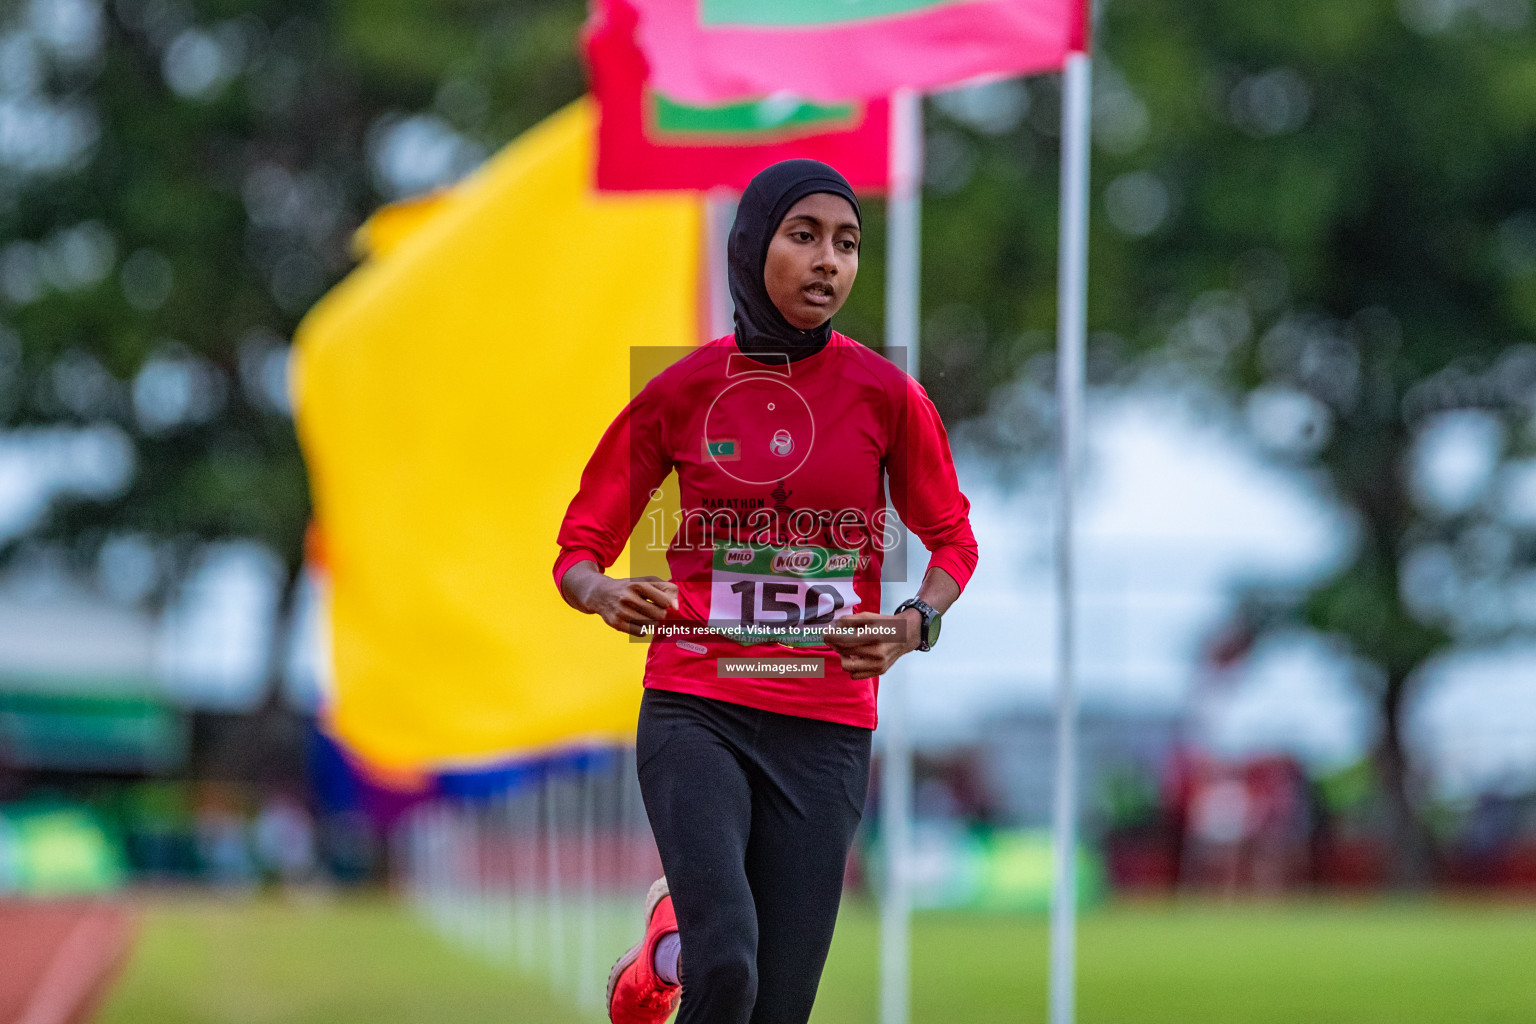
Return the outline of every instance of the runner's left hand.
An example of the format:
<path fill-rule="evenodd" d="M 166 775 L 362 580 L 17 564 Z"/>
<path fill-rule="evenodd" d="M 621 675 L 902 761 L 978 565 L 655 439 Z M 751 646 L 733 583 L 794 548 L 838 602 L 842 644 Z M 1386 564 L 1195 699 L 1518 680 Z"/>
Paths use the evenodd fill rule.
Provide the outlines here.
<path fill-rule="evenodd" d="M 839 654 L 841 666 L 854 679 L 870 678 L 886 673 L 899 657 L 915 649 L 920 641 L 921 619 L 916 611 L 910 609 L 897 616 L 885 615 L 872 612 L 857 612 L 836 620 L 835 627 L 822 633 L 824 641 Z"/>

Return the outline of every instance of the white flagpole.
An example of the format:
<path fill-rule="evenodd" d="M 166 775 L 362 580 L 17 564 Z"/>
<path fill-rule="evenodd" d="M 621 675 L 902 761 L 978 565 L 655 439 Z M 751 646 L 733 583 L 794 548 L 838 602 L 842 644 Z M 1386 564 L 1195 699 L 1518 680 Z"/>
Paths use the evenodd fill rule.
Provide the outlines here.
<path fill-rule="evenodd" d="M 543 792 L 546 853 L 546 877 L 548 917 L 547 941 L 549 950 L 548 971 L 552 994 L 561 996 L 566 974 L 566 940 L 562 877 L 560 869 L 560 819 L 557 802 L 561 784 L 552 772 L 545 771 L 541 783 Z"/>
<path fill-rule="evenodd" d="M 719 337 L 731 333 L 734 327 L 734 307 L 728 284 L 728 239 L 734 220 L 738 197 L 727 189 L 713 190 L 707 195 L 705 209 L 708 262 L 707 269 L 709 294 L 708 301 L 710 338 Z"/>
<path fill-rule="evenodd" d="M 578 775 L 581 811 L 581 856 L 582 895 L 579 953 L 579 966 L 574 976 L 576 1002 L 583 1010 L 594 1011 L 601 1006 L 598 997 L 603 977 L 598 965 L 596 889 L 596 774 L 591 763 L 583 766 Z"/>
<path fill-rule="evenodd" d="M 1087 268 L 1087 195 L 1089 178 L 1090 58 L 1086 53 L 1072 53 L 1066 61 L 1063 79 L 1058 304 L 1058 391 L 1060 415 L 1060 444 L 1056 543 L 1058 627 L 1056 754 L 1054 804 L 1055 891 L 1051 907 L 1050 964 L 1050 1024 L 1071 1024 L 1075 1019 L 1076 960 L 1077 733 L 1074 493 L 1082 440 Z"/>
<path fill-rule="evenodd" d="M 880 1024 L 908 1024 L 910 1017 L 910 949 L 911 907 L 909 870 L 912 816 L 912 751 L 907 710 L 910 665 L 900 662 L 881 681 L 887 692 L 882 723 L 884 734 L 880 816 L 886 865 L 885 890 L 881 903 Z M 908 371 L 916 378 L 919 370 L 920 211 L 922 155 L 922 114 L 920 93 L 903 88 L 892 95 L 886 291 L 887 347 L 905 351 Z"/>

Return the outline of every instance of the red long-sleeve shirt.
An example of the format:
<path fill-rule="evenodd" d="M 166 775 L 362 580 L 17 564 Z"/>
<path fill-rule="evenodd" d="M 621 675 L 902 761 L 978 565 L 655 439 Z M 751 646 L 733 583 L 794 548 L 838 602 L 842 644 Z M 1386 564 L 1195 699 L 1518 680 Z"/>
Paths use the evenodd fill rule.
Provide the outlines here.
<path fill-rule="evenodd" d="M 853 611 L 879 611 L 882 557 L 899 531 L 886 506 L 887 483 L 894 511 L 931 552 L 929 567 L 943 568 L 963 589 L 975 568 L 977 549 L 942 422 L 921 386 L 887 359 L 835 331 L 825 349 L 790 364 L 764 365 L 741 354 L 731 335 L 701 346 L 653 378 L 609 426 L 587 465 L 559 532 L 555 582 L 582 559 L 610 567 L 633 534 L 632 560 L 664 548 L 671 577 L 679 587 L 680 608 L 668 615 L 681 637 L 650 645 L 643 684 L 797 716 L 874 728 L 878 679 L 853 680 L 818 630 Z M 718 658 L 823 659 L 824 677 L 733 675 Z M 681 516 L 669 522 L 656 510 L 639 522 L 655 490 L 674 469 L 680 478 Z"/>

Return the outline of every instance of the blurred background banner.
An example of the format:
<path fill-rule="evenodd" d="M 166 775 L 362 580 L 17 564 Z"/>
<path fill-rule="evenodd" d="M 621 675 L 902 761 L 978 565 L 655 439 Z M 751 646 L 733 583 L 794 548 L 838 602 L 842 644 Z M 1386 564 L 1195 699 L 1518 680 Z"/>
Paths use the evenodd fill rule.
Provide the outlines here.
<path fill-rule="evenodd" d="M 669 95 L 695 102 L 722 101 L 788 89 L 823 102 L 887 95 L 899 88 L 930 89 L 985 75 L 1023 74 L 1059 69 L 1067 53 L 1085 47 L 1084 5 L 1078 0 L 871 0 L 829 5 L 817 0 L 783 0 L 769 5 L 746 0 L 637 0 L 640 46 L 651 62 L 656 87 Z"/>
<path fill-rule="evenodd" d="M 600 0 L 583 40 L 593 92 L 599 108 L 597 183 L 600 189 L 618 190 L 743 188 L 758 171 L 779 160 L 793 158 L 820 159 L 838 168 L 857 190 L 883 192 L 888 182 L 889 104 L 886 98 L 819 104 L 783 93 L 713 105 L 693 105 L 673 99 L 651 86 L 647 63 L 635 40 L 636 11 L 627 0 Z"/>
<path fill-rule="evenodd" d="M 594 112 L 586 100 L 570 105 L 527 133 L 397 233 L 387 258 L 370 260 L 323 300 L 301 326 L 296 343 L 297 424 L 307 457 L 329 573 L 334 689 L 326 715 L 331 732 L 364 761 L 387 771 L 465 768 L 592 742 L 627 740 L 633 731 L 644 648 L 569 612 L 548 579 L 555 533 L 587 455 L 629 393 L 630 346 L 688 346 L 696 338 L 699 204 L 693 197 L 603 197 L 590 192 Z"/>

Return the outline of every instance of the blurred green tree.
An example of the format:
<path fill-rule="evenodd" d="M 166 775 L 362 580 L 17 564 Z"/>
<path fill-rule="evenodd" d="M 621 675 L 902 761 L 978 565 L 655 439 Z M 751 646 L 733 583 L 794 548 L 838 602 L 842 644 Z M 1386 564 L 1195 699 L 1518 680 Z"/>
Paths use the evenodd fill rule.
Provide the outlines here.
<path fill-rule="evenodd" d="M 0 426 L 16 438 L 77 438 L 65 452 L 87 464 L 22 533 L 0 539 L 0 560 L 61 553 L 80 574 L 154 608 L 163 606 L 211 543 L 239 539 L 258 542 L 282 565 L 280 623 L 287 622 L 310 512 L 305 477 L 291 422 L 287 389 L 287 342 L 305 309 L 352 266 L 350 238 L 365 216 L 385 200 L 445 185 L 470 170 L 489 151 L 583 91 L 575 44 L 583 6 L 510 0 L 334 0 L 29 0 L 0 8 Z M 288 631 L 277 630 L 266 703 L 275 704 Z"/>
<path fill-rule="evenodd" d="M 1536 158 L 1536 49 L 1528 0 L 1300 0 L 1281 6 L 1153 2 L 1104 5 L 1098 40 L 1090 321 L 1090 375 L 1142 374 L 1144 380 L 1215 382 L 1258 442 L 1278 458 L 1318 470 L 1322 489 L 1355 514 L 1359 537 L 1350 562 L 1307 595 L 1254 595 L 1249 632 L 1296 621 L 1345 639 L 1360 663 L 1358 681 L 1380 711 L 1373 758 L 1395 881 L 1409 885 L 1429 879 L 1435 850 L 1404 735 L 1404 711 L 1422 665 L 1453 642 L 1475 642 L 1536 626 L 1529 599 L 1536 542 Z M 977 435 L 1000 449 L 1037 450 L 1049 429 L 1049 383 L 1057 106 L 1054 81 L 1041 78 L 1010 97 L 1008 82 L 937 100 L 928 133 L 930 194 L 925 255 L 925 382 L 949 415 L 991 410 Z"/>

